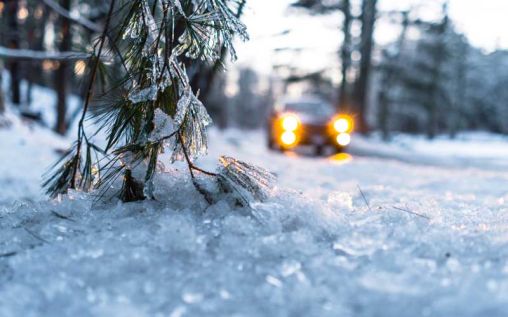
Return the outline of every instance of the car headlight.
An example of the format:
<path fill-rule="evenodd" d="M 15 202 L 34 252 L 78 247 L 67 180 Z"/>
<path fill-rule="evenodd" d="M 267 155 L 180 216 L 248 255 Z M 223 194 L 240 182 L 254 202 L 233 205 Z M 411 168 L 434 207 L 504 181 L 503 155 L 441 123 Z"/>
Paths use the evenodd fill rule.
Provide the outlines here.
<path fill-rule="evenodd" d="M 350 134 L 346 133 L 340 133 L 336 138 L 337 144 L 339 144 L 341 146 L 345 146 L 349 145 L 351 141 L 351 137 Z"/>
<path fill-rule="evenodd" d="M 289 131 L 292 132 L 296 131 L 300 123 L 299 118 L 294 115 L 286 115 L 282 120 L 282 126 L 285 131 Z"/>
<path fill-rule="evenodd" d="M 334 120 L 333 125 L 334 130 L 339 133 L 343 133 L 350 132 L 352 131 L 353 123 L 352 119 L 346 116 L 339 116 Z"/>
<path fill-rule="evenodd" d="M 285 131 L 281 136 L 280 138 L 283 145 L 288 146 L 294 145 L 296 143 L 297 139 L 297 138 L 296 134 L 292 131 Z"/>

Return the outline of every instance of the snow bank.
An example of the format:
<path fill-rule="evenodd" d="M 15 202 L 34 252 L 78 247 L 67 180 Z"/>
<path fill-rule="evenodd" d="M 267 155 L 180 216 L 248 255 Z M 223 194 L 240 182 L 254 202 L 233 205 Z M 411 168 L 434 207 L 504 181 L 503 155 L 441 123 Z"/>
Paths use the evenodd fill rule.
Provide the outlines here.
<path fill-rule="evenodd" d="M 418 190 L 378 186 L 362 188 L 362 192 L 330 191 L 325 199 L 313 199 L 294 191 L 276 190 L 268 202 L 255 205 L 254 210 L 240 209 L 223 200 L 209 207 L 186 178 L 176 171 L 158 178 L 158 200 L 129 204 L 95 202 L 87 194 L 73 193 L 60 201 L 15 203 L 0 208 L 0 316 L 38 315 L 57 316 L 396 316 L 503 316 L 508 306 L 508 237 L 505 232 L 508 221 L 506 204 L 488 198 L 480 204 L 472 196 L 426 194 Z"/>
<path fill-rule="evenodd" d="M 355 136 L 350 148 L 350 152 L 356 155 L 394 159 L 409 163 L 424 164 L 429 165 L 467 167 L 494 168 L 492 169 L 508 168 L 508 163 L 505 159 L 508 155 L 508 138 L 505 136 L 481 132 L 468 132 L 459 134 L 455 139 L 451 139 L 447 136 L 441 136 L 433 140 L 429 140 L 423 136 L 397 135 L 388 143 L 382 142 L 380 137 L 376 135 L 368 138 L 358 135 Z"/>
<path fill-rule="evenodd" d="M 198 163 L 207 168 L 215 167 L 218 154 L 233 155 L 243 160 L 263 165 L 279 175 L 279 185 L 265 203 L 255 204 L 252 209 L 241 208 L 224 199 L 209 206 L 191 184 L 184 167 L 179 165 L 157 177 L 156 201 L 122 204 L 113 200 L 104 201 L 88 194 L 74 193 L 54 201 L 41 201 L 38 189 L 40 174 L 55 156 L 54 149 L 66 145 L 65 141 L 35 127 L 30 128 L 13 118 L 11 129 L 0 129 L 0 294 L 0 316 L 384 316 L 505 316 L 508 306 L 508 171 L 476 168 L 451 169 L 446 166 L 431 166 L 386 159 L 343 155 L 321 158 L 266 152 L 261 134 L 238 131 L 212 132 L 211 155 Z"/>
<path fill-rule="evenodd" d="M 0 205 L 13 199 L 41 199 L 44 197 L 41 192 L 41 176 L 51 164 L 59 158 L 57 151 L 66 150 L 70 143 L 65 139 L 55 135 L 53 132 L 36 124 L 22 121 L 9 107 L 4 115 L 4 120 L 10 123 L 0 128 Z"/>

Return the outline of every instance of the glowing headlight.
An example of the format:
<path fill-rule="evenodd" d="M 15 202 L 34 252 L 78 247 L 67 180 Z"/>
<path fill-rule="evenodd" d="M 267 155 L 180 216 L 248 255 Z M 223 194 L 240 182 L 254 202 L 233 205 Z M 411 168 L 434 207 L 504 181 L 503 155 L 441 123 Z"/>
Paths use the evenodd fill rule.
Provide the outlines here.
<path fill-rule="evenodd" d="M 282 121 L 282 126 L 285 131 L 294 131 L 298 128 L 299 124 L 299 120 L 296 116 L 292 115 L 287 115 L 289 116 L 284 117 Z"/>
<path fill-rule="evenodd" d="M 337 143 L 341 146 L 345 146 L 349 145 L 351 141 L 351 137 L 350 134 L 346 133 L 340 133 L 336 138 Z"/>
<path fill-rule="evenodd" d="M 281 136 L 281 142 L 285 145 L 289 146 L 294 144 L 296 142 L 297 138 L 295 133 L 291 131 L 285 131 Z"/>
<path fill-rule="evenodd" d="M 350 129 L 351 125 L 348 119 L 344 118 L 340 118 L 334 121 L 334 128 L 337 132 L 342 133 L 348 132 Z"/>

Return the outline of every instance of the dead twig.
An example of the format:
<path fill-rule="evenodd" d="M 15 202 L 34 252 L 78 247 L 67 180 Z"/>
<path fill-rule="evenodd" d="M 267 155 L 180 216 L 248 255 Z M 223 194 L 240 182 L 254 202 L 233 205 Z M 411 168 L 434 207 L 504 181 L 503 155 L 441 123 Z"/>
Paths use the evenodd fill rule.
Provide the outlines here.
<path fill-rule="evenodd" d="M 1 254 L 0 253 L 0 258 L 5 257 L 11 257 L 17 255 L 17 252 L 15 251 L 11 251 L 13 252 L 9 252 Z"/>
<path fill-rule="evenodd" d="M 60 219 L 66 220 L 69 221 L 74 222 L 76 221 L 68 217 L 58 213 L 56 211 L 52 210 L 50 210 L 51 214 L 52 214 L 56 217 Z"/>
<path fill-rule="evenodd" d="M 45 243 L 49 244 L 50 242 L 49 241 L 44 239 L 33 232 L 26 228 L 23 229 L 33 237 L 38 240 L 44 243 Z"/>
<path fill-rule="evenodd" d="M 358 184 L 357 186 L 362 197 L 370 212 L 372 212 L 372 209 L 364 193 Z"/>
<path fill-rule="evenodd" d="M 178 133 L 179 140 L 181 144 L 185 159 L 191 176 L 192 182 L 197 191 L 203 196 L 210 206 L 211 205 L 213 204 L 213 199 L 209 193 L 199 184 L 195 176 L 194 171 L 195 170 L 196 170 L 210 176 L 214 176 L 215 174 L 207 172 L 196 167 L 195 167 L 190 158 L 184 143 L 183 138 L 181 133 Z"/>
<path fill-rule="evenodd" d="M 408 209 L 401 208 L 396 206 L 393 206 L 394 209 L 406 212 L 407 213 L 429 220 L 431 219 L 431 218 L 425 215 L 412 211 Z"/>

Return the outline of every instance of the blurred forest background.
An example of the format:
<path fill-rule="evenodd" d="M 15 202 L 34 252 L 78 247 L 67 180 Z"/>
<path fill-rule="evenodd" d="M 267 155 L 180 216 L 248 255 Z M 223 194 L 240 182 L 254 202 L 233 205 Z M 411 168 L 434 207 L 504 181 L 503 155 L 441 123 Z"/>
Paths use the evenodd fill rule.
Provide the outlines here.
<path fill-rule="evenodd" d="M 381 11 L 378 4 L 384 0 L 294 0 L 287 6 L 287 14 L 337 19 L 341 27 L 337 31 L 337 50 L 335 54 L 339 66 L 331 77 L 329 69 L 310 73 L 302 70 L 297 63 L 274 63 L 271 75 L 260 74 L 254 65 L 239 65 L 230 73 L 223 72 L 222 62 L 232 68 L 223 50 L 221 61 L 215 64 L 192 64 L 187 67 L 194 88 L 200 90 L 200 96 L 219 128 L 255 129 L 263 127 L 271 107 L 277 98 L 294 92 L 319 95 L 335 105 L 339 110 L 353 113 L 356 117 L 358 130 L 364 133 L 379 131 L 387 141 L 394 132 L 425 134 L 431 139 L 439 134 L 448 134 L 452 137 L 462 130 L 479 130 L 508 134 L 508 50 L 498 50 L 487 52 L 470 44 L 465 35 L 460 33 L 449 15 L 447 1 L 431 1 L 435 11 L 434 16 L 422 15 L 420 6 L 400 11 Z M 49 126 L 64 136 L 79 115 L 81 102 L 71 102 L 83 97 L 87 74 L 87 62 L 95 37 L 100 33 L 108 8 L 108 1 L 98 0 L 0 0 L 0 112 L 4 111 L 7 102 L 17 108 L 22 116 Z M 396 40 L 386 44 L 377 44 L 374 35 L 380 20 L 394 26 Z M 54 104 L 39 104 L 45 102 L 34 97 L 34 87 L 53 90 L 56 94 Z M 239 2 L 235 14 L 241 17 L 249 7 L 249 1 L 231 0 Z M 298 54 L 295 48 L 279 47 L 274 53 Z M 292 31 L 288 30 L 276 35 L 282 38 Z M 112 61 L 114 67 L 121 69 L 119 61 Z M 421 0 L 423 6 L 430 2 Z"/>

